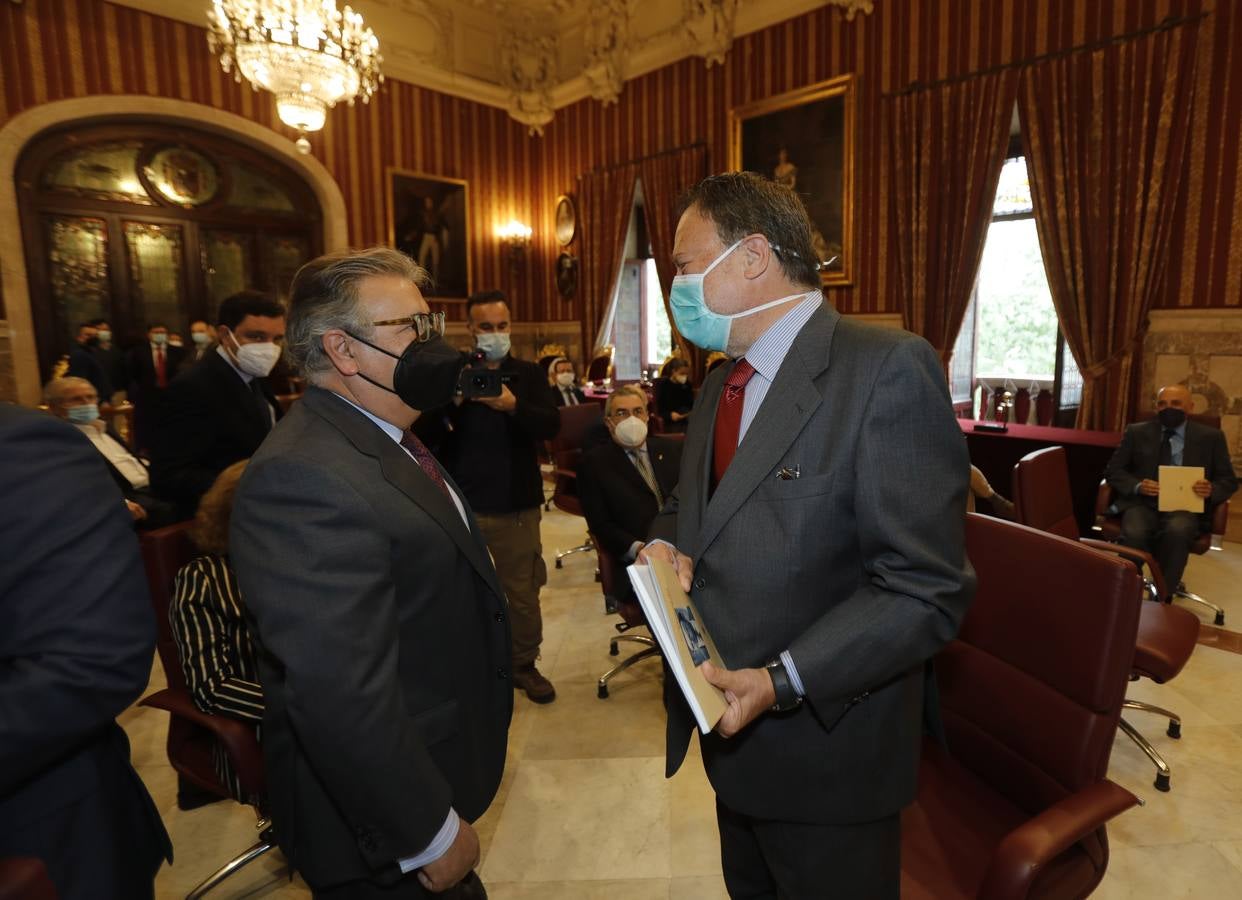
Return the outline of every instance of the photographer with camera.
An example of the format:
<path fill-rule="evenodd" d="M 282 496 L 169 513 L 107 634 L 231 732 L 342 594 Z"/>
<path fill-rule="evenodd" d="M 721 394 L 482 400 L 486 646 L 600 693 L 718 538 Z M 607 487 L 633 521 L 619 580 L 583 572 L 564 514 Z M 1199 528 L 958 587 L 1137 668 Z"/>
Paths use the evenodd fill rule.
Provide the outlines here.
<path fill-rule="evenodd" d="M 548 393 L 546 374 L 536 363 L 514 358 L 510 352 L 510 311 L 504 292 L 490 291 L 471 295 L 467 302 L 468 329 L 477 347 L 461 377 L 461 395 L 438 415 L 423 416 L 416 429 L 464 492 L 483 532 L 509 604 L 512 635 L 513 683 L 537 704 L 555 700 L 555 688 L 535 667 L 543 634 L 539 592 L 546 580 L 540 533 L 543 488 L 537 453 L 540 443 L 555 436 L 561 421 Z"/>

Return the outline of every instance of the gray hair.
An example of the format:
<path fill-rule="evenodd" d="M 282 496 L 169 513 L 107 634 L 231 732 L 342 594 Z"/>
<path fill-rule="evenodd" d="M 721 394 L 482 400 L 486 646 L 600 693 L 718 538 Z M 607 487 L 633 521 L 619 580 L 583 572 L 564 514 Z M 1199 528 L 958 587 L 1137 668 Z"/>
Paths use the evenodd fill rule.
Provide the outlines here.
<path fill-rule="evenodd" d="M 604 409 L 604 415 L 606 418 L 612 416 L 616 400 L 625 397 L 635 397 L 642 400 L 645 409 L 649 402 L 647 395 L 638 385 L 628 384 L 617 388 L 606 398 Z"/>
<path fill-rule="evenodd" d="M 343 250 L 325 254 L 303 265 L 294 276 L 291 288 L 285 338 L 285 352 L 292 367 L 313 384 L 319 383 L 319 376 L 333 368 L 323 346 L 323 336 L 328 330 L 339 329 L 363 338 L 370 338 L 373 333 L 370 317 L 358 305 L 358 284 L 367 277 L 393 275 L 404 278 L 422 289 L 431 288 L 431 279 L 427 271 L 402 252 L 386 247 L 374 247 L 363 250 Z"/>
<path fill-rule="evenodd" d="M 58 378 L 54 378 L 45 385 L 43 391 L 43 403 L 49 407 L 60 405 L 64 392 L 75 387 L 85 386 L 94 389 L 93 384 L 86 379 L 75 376 L 66 376 Z"/>

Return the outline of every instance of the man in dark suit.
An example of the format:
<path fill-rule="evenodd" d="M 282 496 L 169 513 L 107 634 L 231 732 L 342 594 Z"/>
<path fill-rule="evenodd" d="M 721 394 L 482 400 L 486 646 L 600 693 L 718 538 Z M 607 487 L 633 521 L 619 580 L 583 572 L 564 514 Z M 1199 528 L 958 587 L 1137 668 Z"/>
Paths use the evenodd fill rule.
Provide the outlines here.
<path fill-rule="evenodd" d="M 590 532 L 616 562 L 614 582 L 619 593 L 615 602 L 636 601 L 625 568 L 641 550 L 649 529 L 660 507 L 676 486 L 681 462 L 682 441 L 658 436 L 649 436 L 647 432 L 648 411 L 646 394 L 636 386 L 625 386 L 613 392 L 605 404 L 604 417 L 610 440 L 584 452 L 578 467 L 577 486 L 582 507 Z"/>
<path fill-rule="evenodd" d="M 964 552 L 964 520 L 969 464 L 938 356 L 926 342 L 908 333 L 846 321 L 823 301 L 807 215 L 796 193 L 751 172 L 708 177 L 691 191 L 676 231 L 671 302 L 679 333 L 706 350 L 724 350 L 734 358 L 707 378 L 690 419 L 678 487 L 656 520 L 641 557 L 673 561 L 728 669 L 703 663 L 703 674 L 727 693 L 728 709 L 712 733 L 701 739 L 703 762 L 716 793 L 725 882 L 732 897 L 899 897 L 900 812 L 914 797 L 924 722 L 927 661 L 955 635 L 973 594 L 974 578 Z M 677 771 L 695 721 L 674 685 L 668 704 L 668 773 Z"/>
<path fill-rule="evenodd" d="M 127 373 L 125 355 L 114 342 L 114 333 L 107 319 L 96 319 L 89 324 L 96 329 L 96 342 L 91 351 L 106 375 L 112 392 L 126 388 L 127 382 Z M 100 393 L 100 401 L 111 403 L 112 393 Z"/>
<path fill-rule="evenodd" d="M 225 467 L 253 455 L 282 413 L 266 377 L 278 361 L 285 328 L 283 305 L 260 292 L 242 291 L 221 301 L 218 317 L 219 345 L 199 363 L 175 378 L 162 399 L 158 431 L 151 457 L 152 484 L 157 494 L 174 502 L 184 517 L 192 516 L 201 497 Z"/>
<path fill-rule="evenodd" d="M 168 328 L 162 324 L 155 324 L 149 327 L 146 342 L 132 349 L 127 357 L 128 399 L 134 406 L 134 426 L 137 448 L 144 452 L 153 448 L 156 437 L 161 400 L 183 361 L 184 349 L 168 345 Z"/>
<path fill-rule="evenodd" d="M 292 284 L 287 347 L 290 361 L 312 385 L 248 464 L 231 514 L 231 557 L 259 643 L 260 678 L 266 699 L 263 740 L 273 822 L 281 848 L 318 897 L 360 898 L 485 897 L 473 870 L 480 844 L 470 824 L 486 811 L 500 783 L 513 701 L 506 602 L 481 533 L 460 489 L 409 429 L 421 411 L 451 400 L 464 359 L 442 340 L 443 313 L 431 317 L 419 287 L 428 284 L 426 272 L 397 250 L 376 249 L 326 255 L 303 266 Z"/>
<path fill-rule="evenodd" d="M 6 504 L 0 523 L 0 797 L 0 856 L 33 856 L 44 861 L 61 900 L 129 900 L 153 896 L 153 880 L 163 858 L 171 861 L 171 846 L 153 802 L 130 763 L 129 743 L 115 719 L 147 686 L 155 643 L 155 625 L 138 548 L 123 501 L 91 445 L 71 426 L 43 413 L 0 403 L 0 493 Z"/>
<path fill-rule="evenodd" d="M 579 405 L 587 400 L 580 388 L 576 386 L 576 381 L 573 362 L 565 357 L 558 357 L 550 363 L 548 369 L 549 391 L 555 406 L 559 407 L 571 405 Z"/>
<path fill-rule="evenodd" d="M 471 295 L 467 302 L 467 326 L 485 367 L 500 374 L 502 384 L 500 396 L 458 400 L 420 424 L 420 432 L 459 484 L 476 514 L 509 603 L 513 640 L 513 685 L 534 702 L 547 703 L 555 700 L 555 688 L 536 666 L 542 642 L 541 588 L 547 581 L 540 531 L 543 484 L 538 458 L 541 443 L 557 435 L 561 419 L 548 394 L 545 371 L 536 364 L 511 355 L 511 315 L 504 292 L 488 291 Z"/>
<path fill-rule="evenodd" d="M 68 356 L 68 366 L 65 375 L 87 379 L 94 386 L 100 397 L 109 402 L 113 392 L 119 386 L 113 381 L 110 371 L 99 357 L 98 352 L 99 340 L 98 331 L 94 323 L 84 323 L 79 328 L 75 343 Z"/>
<path fill-rule="evenodd" d="M 1122 442 L 1107 465 L 1105 476 L 1115 493 L 1115 504 L 1122 513 L 1122 543 L 1152 554 L 1160 566 L 1168 591 L 1178 590 L 1192 545 L 1202 532 L 1210 528 L 1212 509 L 1229 498 L 1239 487 L 1223 431 L 1186 418 L 1194 409 L 1193 397 L 1185 385 L 1177 384 L 1161 388 L 1157 395 L 1157 418 L 1127 426 Z M 1159 492 L 1158 470 L 1161 465 L 1202 466 L 1205 476 L 1194 485 L 1194 493 L 1205 501 L 1203 514 L 1187 511 L 1158 512 L 1157 507 Z"/>

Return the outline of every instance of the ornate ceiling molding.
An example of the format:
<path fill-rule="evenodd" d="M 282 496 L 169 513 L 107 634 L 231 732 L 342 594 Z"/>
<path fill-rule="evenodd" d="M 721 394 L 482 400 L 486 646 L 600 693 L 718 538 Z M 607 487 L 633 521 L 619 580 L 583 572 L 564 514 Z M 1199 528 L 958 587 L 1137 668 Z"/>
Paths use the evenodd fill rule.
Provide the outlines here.
<path fill-rule="evenodd" d="M 873 12 L 876 0 L 544 0 L 348 0 L 374 30 L 380 41 L 386 78 L 403 81 L 503 109 L 533 132 L 540 134 L 557 110 L 588 97 L 606 104 L 617 102 L 625 82 L 690 56 L 700 57 L 709 66 L 722 63 L 736 38 L 825 6 L 836 6 L 845 22 Z M 152 13 L 204 27 L 209 0 L 111 0 Z"/>

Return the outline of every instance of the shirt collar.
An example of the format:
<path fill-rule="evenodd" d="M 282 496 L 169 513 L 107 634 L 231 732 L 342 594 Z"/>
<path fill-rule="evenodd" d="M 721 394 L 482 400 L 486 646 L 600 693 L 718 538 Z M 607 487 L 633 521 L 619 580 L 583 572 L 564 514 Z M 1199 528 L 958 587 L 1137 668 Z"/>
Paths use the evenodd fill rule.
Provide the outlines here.
<path fill-rule="evenodd" d="M 823 303 L 823 295 L 819 290 L 815 290 L 776 321 L 756 340 L 745 354 L 745 358 L 755 370 L 769 382 L 773 381 L 795 338 L 814 312 Z"/>
<path fill-rule="evenodd" d="M 248 386 L 254 377 L 246 373 L 239 369 L 225 350 L 222 345 L 218 345 L 216 349 L 218 354 L 243 381 Z"/>
<path fill-rule="evenodd" d="M 369 419 L 375 424 L 396 443 L 400 443 L 403 436 L 403 431 L 391 423 L 376 416 L 367 410 L 341 395 L 334 392 L 330 392 L 335 396 L 357 410 Z"/>

